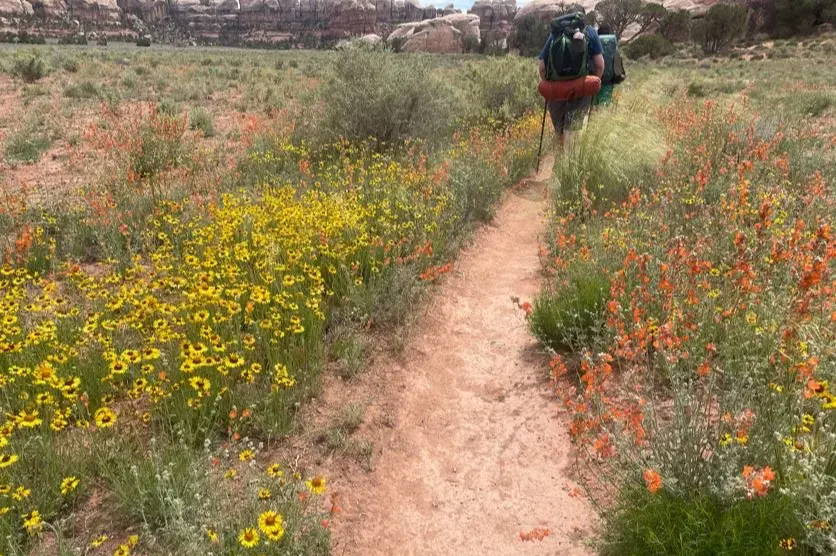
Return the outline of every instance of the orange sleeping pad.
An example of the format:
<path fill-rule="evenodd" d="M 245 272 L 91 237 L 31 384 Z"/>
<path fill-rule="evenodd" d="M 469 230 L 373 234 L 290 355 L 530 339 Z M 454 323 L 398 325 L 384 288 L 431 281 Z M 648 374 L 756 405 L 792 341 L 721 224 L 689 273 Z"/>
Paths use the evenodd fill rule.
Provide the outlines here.
<path fill-rule="evenodd" d="M 584 97 L 596 95 L 601 89 L 601 80 L 596 76 L 588 76 L 567 81 L 551 81 L 541 80 L 538 86 L 539 93 L 548 101 L 557 100 L 571 100 Z"/>

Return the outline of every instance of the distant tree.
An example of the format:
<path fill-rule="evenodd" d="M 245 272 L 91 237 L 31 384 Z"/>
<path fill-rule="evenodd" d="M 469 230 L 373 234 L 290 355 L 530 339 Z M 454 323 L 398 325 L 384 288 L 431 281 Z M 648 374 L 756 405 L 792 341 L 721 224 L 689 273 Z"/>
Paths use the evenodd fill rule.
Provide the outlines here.
<path fill-rule="evenodd" d="M 672 43 L 689 41 L 692 18 L 690 11 L 683 9 L 673 11 L 669 11 L 660 22 L 659 29 L 659 33 Z"/>
<path fill-rule="evenodd" d="M 543 46 L 550 32 L 549 22 L 546 21 L 535 15 L 531 14 L 522 18 L 515 25 L 509 39 L 510 46 L 519 50 L 521 56 L 533 56 L 539 53 Z"/>
<path fill-rule="evenodd" d="M 706 54 L 713 54 L 727 47 L 744 32 L 747 16 L 747 11 L 745 7 L 739 5 L 725 4 L 716 4 L 709 9 L 705 16 L 694 24 L 692 34 L 694 39 L 702 48 Z"/>
<path fill-rule="evenodd" d="M 663 5 L 655 2 L 646 2 L 642 0 L 602 0 L 595 5 L 599 21 L 609 24 L 618 38 L 620 39 L 627 28 L 633 24 L 638 25 L 638 30 L 633 36 L 638 36 L 654 27 L 667 15 L 668 11 Z"/>
<path fill-rule="evenodd" d="M 612 28 L 616 36 L 620 39 L 627 27 L 634 23 L 639 23 L 645 3 L 641 0 L 602 0 L 595 5 L 595 10 L 599 15 L 601 20 L 609 24 Z"/>
<path fill-rule="evenodd" d="M 635 35 L 636 36 L 640 35 L 651 28 L 658 25 L 665 17 L 667 15 L 668 11 L 663 5 L 653 2 L 649 2 L 644 4 L 639 14 L 638 19 L 639 28 Z"/>
<path fill-rule="evenodd" d="M 836 0 L 774 0 L 774 25 L 773 34 L 780 36 L 789 36 L 801 34 L 807 34 L 813 31 L 816 25 L 824 23 L 833 23 L 836 16 Z"/>

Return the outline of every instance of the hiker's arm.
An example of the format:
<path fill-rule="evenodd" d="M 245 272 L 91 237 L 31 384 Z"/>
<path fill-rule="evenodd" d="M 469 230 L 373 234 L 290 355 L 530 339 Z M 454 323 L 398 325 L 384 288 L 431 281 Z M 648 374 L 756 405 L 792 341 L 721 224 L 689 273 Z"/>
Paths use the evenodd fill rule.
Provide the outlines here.
<path fill-rule="evenodd" d="M 545 79 L 545 64 L 543 59 L 539 59 L 538 62 L 538 68 L 540 79 Z"/>
<path fill-rule="evenodd" d="M 601 78 L 603 75 L 605 67 L 605 63 L 603 55 L 598 54 L 592 57 L 594 68 L 594 73 L 597 77 Z"/>

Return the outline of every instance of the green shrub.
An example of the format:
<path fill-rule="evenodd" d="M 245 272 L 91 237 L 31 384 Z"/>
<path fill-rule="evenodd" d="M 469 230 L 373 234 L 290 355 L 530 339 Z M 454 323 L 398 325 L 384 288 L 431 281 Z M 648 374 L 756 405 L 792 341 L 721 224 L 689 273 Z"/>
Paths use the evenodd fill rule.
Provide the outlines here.
<path fill-rule="evenodd" d="M 48 132 L 33 127 L 29 127 L 13 135 L 7 140 L 5 150 L 6 157 L 11 160 L 28 163 L 33 163 L 39 160 L 44 152 L 49 148 L 52 143 L 52 138 Z"/>
<path fill-rule="evenodd" d="M 195 130 L 201 130 L 205 138 L 214 136 L 215 132 L 212 118 L 208 111 L 201 107 L 196 107 L 189 113 L 189 121 L 190 129 Z"/>
<path fill-rule="evenodd" d="M 164 99 L 159 102 L 156 108 L 157 113 L 166 116 L 172 117 L 176 116 L 180 113 L 180 109 L 176 102 L 168 99 Z"/>
<path fill-rule="evenodd" d="M 623 50 L 628 57 L 634 60 L 646 56 L 655 59 L 672 54 L 675 49 L 672 43 L 660 34 L 652 33 L 654 34 L 641 35 L 630 42 L 624 45 Z"/>
<path fill-rule="evenodd" d="M 686 94 L 690 97 L 697 98 L 701 98 L 707 95 L 706 87 L 704 83 L 699 81 L 693 81 L 688 84 L 686 91 Z"/>
<path fill-rule="evenodd" d="M 83 98 L 87 99 L 100 97 L 100 92 L 97 86 L 90 81 L 85 80 L 78 84 L 73 84 L 66 87 L 63 93 L 65 97 L 78 99 Z"/>
<path fill-rule="evenodd" d="M 691 13 L 687 10 L 682 9 L 674 11 L 669 11 L 660 23 L 659 33 L 672 43 L 688 41 L 690 37 L 691 24 L 692 18 Z"/>
<path fill-rule="evenodd" d="M 20 78 L 27 82 L 34 82 L 44 77 L 48 74 L 48 68 L 45 61 L 40 56 L 34 55 L 23 58 L 16 58 L 13 62 L 10 72 L 12 75 Z"/>
<path fill-rule="evenodd" d="M 637 487 L 623 491 L 616 510 L 606 513 L 604 542 L 601 552 L 602 556 L 697 555 L 741 555 L 762 556 L 786 554 L 778 545 L 785 538 L 803 538 L 803 527 L 795 518 L 789 499 L 776 492 L 761 499 L 738 501 L 728 505 L 704 493 L 675 494 L 663 489 L 652 495 L 647 489 Z"/>
<path fill-rule="evenodd" d="M 515 23 L 514 28 L 509 38 L 509 42 L 512 48 L 518 49 L 521 56 L 533 56 L 538 54 L 543 47 L 550 33 L 549 23 L 535 15 L 530 15 L 519 19 L 521 20 Z"/>
<path fill-rule="evenodd" d="M 538 105 L 542 106 L 541 100 L 531 82 L 532 65 L 530 59 L 510 55 L 480 61 L 472 66 L 467 74 L 472 100 L 469 104 L 470 108 L 475 110 L 479 117 L 483 116 L 504 123 L 516 120 Z"/>
<path fill-rule="evenodd" d="M 728 4 L 716 4 L 709 9 L 704 18 L 697 21 L 693 27 L 693 38 L 702 48 L 706 54 L 713 54 L 727 47 L 743 33 L 746 20 L 746 7 Z"/>
<path fill-rule="evenodd" d="M 534 301 L 532 310 L 528 320 L 529 328 L 541 343 L 555 350 L 577 350 L 583 347 L 590 347 L 602 330 L 604 305 L 609 296 L 609 280 L 600 270 L 589 268 L 576 269 L 563 287 L 546 287 Z"/>
<path fill-rule="evenodd" d="M 834 104 L 834 97 L 833 93 L 825 91 L 808 91 L 800 93 L 795 96 L 794 102 L 800 114 L 813 117 L 819 117 L 828 111 Z"/>
<path fill-rule="evenodd" d="M 431 71 L 430 58 L 422 55 L 398 56 L 391 53 L 361 50 L 348 50 L 336 55 L 330 78 L 322 87 L 324 114 L 319 123 L 320 129 L 315 131 L 326 143 L 341 138 L 356 141 L 373 140 L 379 148 L 397 146 L 410 139 L 416 139 L 434 142 L 447 136 L 453 125 L 453 95 L 449 87 Z"/>
<path fill-rule="evenodd" d="M 73 58 L 66 58 L 62 64 L 62 68 L 69 73 L 75 73 L 80 69 L 80 65 L 77 59 Z"/>
<path fill-rule="evenodd" d="M 624 95 L 618 104 L 608 109 L 598 110 L 593 113 L 583 133 L 568 143 L 567 150 L 555 164 L 553 176 L 557 203 L 570 203 L 572 210 L 588 210 L 594 207 L 605 207 L 625 199 L 633 187 L 644 188 L 647 184 L 655 166 L 664 154 L 664 139 L 658 125 L 646 118 L 636 118 L 635 114 L 646 100 L 649 89 L 634 85 Z"/>

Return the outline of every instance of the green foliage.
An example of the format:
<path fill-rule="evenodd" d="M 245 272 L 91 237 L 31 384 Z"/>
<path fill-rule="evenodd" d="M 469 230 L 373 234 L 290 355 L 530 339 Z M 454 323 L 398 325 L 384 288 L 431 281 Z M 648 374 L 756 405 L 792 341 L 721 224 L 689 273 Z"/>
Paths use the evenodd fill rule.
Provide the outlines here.
<path fill-rule="evenodd" d="M 63 93 L 65 97 L 77 99 L 85 99 L 98 98 L 100 94 L 99 88 L 91 81 L 86 80 L 79 83 L 70 85 L 65 88 Z"/>
<path fill-rule="evenodd" d="M 827 23 L 836 23 L 836 3 L 832 0 L 775 0 L 772 9 L 772 22 L 774 26 L 772 31 L 776 36 L 785 37 L 803 34 L 808 34 L 814 31 L 816 25 Z"/>
<path fill-rule="evenodd" d="M 37 126 L 30 125 L 6 139 L 5 152 L 7 158 L 14 161 L 29 163 L 33 163 L 39 160 L 44 152 L 49 148 L 53 140 L 49 132 Z"/>
<path fill-rule="evenodd" d="M 648 55 L 651 59 L 655 59 L 672 54 L 675 50 L 673 44 L 666 38 L 660 34 L 654 33 L 653 34 L 641 35 L 623 46 L 624 53 L 630 58 L 634 60 Z"/>
<path fill-rule="evenodd" d="M 189 113 L 189 121 L 190 129 L 202 131 L 204 137 L 214 137 L 215 131 L 212 117 L 207 110 L 201 107 L 196 107 Z"/>
<path fill-rule="evenodd" d="M 564 208 L 561 204 L 568 203 L 573 211 L 587 211 L 593 208 L 605 208 L 626 198 L 632 187 L 643 188 L 649 184 L 653 169 L 664 153 L 664 141 L 658 125 L 644 118 L 636 118 L 635 114 L 647 99 L 644 95 L 645 88 L 637 84 L 621 102 L 611 108 L 594 112 L 583 134 L 573 140 L 568 149 L 555 165 L 553 179 L 558 210 Z"/>
<path fill-rule="evenodd" d="M 693 38 L 702 48 L 706 54 L 712 54 L 720 51 L 727 47 L 743 33 L 746 21 L 746 9 L 742 6 L 727 4 L 716 4 L 709 9 L 704 18 L 694 23 L 692 31 Z"/>
<path fill-rule="evenodd" d="M 9 71 L 10 74 L 23 80 L 26 82 L 31 83 L 41 79 L 47 75 L 49 70 L 44 59 L 38 55 L 30 55 L 28 56 L 15 58 Z"/>
<path fill-rule="evenodd" d="M 373 140 L 379 149 L 400 146 L 407 140 L 416 139 L 434 142 L 447 136 L 453 125 L 453 94 L 449 87 L 433 73 L 429 57 L 420 55 L 400 56 L 385 52 L 352 50 L 337 53 L 328 81 L 321 87 L 325 113 L 319 123 L 321 135 L 327 143 L 342 137 L 351 141 Z"/>
<path fill-rule="evenodd" d="M 535 15 L 528 15 L 515 23 L 513 31 L 509 38 L 509 42 L 511 47 L 519 50 L 520 56 L 535 56 L 540 52 L 548 37 L 550 32 L 549 23 Z"/>
<path fill-rule="evenodd" d="M 606 513 L 604 543 L 601 554 L 605 556 L 636 556 L 667 555 L 696 556 L 720 554 L 762 556 L 787 554 L 779 546 L 780 541 L 791 536 L 790 532 L 797 531 L 795 538 L 803 537 L 803 525 L 797 522 L 789 499 L 776 492 L 762 499 L 742 500 L 727 504 L 703 492 L 689 493 L 673 493 L 664 488 L 653 495 L 644 488 L 634 487 L 623 491 L 614 510 Z"/>
<path fill-rule="evenodd" d="M 544 289 L 535 299 L 528 320 L 530 330 L 540 342 L 554 350 L 579 350 L 593 345 L 596 337 L 602 334 L 604 321 L 604 306 L 609 296 L 609 280 L 601 270 L 590 267 L 579 267 L 570 270 L 570 276 L 565 283 Z"/>
<path fill-rule="evenodd" d="M 498 121 L 503 124 L 511 123 L 542 102 L 531 82 L 532 62 L 528 59 L 513 55 L 480 61 L 472 65 L 466 75 L 466 81 L 469 86 L 471 99 L 469 106 L 478 110 L 476 116 L 480 119 L 487 118 Z"/>
<path fill-rule="evenodd" d="M 681 10 L 669 11 L 660 22 L 659 33 L 666 39 L 672 43 L 684 42 L 689 40 L 690 36 L 692 18 L 691 14 L 688 10 L 680 9 Z"/>
<path fill-rule="evenodd" d="M 627 27 L 634 23 L 638 23 L 645 5 L 643 0 L 602 0 L 595 5 L 595 9 L 598 14 L 601 21 L 611 26 L 616 36 L 620 39 Z"/>

